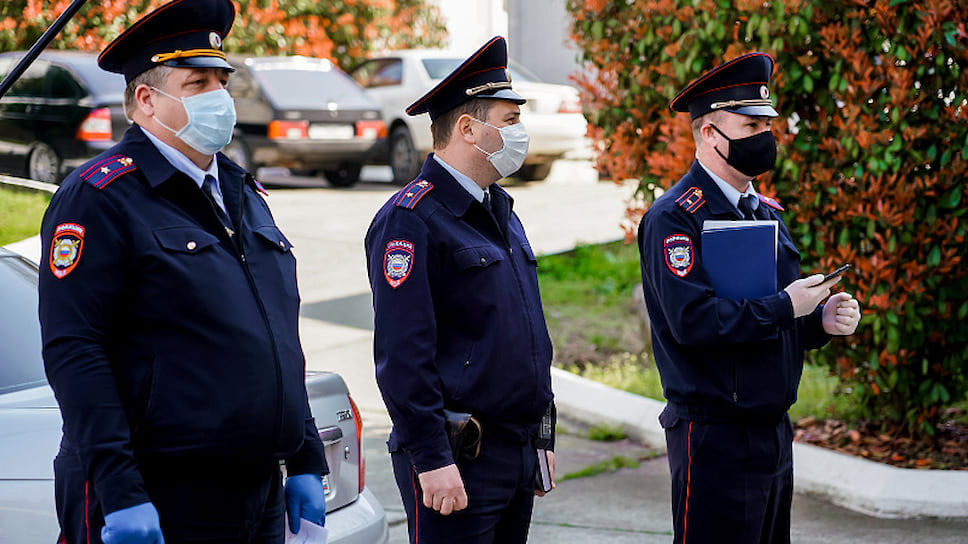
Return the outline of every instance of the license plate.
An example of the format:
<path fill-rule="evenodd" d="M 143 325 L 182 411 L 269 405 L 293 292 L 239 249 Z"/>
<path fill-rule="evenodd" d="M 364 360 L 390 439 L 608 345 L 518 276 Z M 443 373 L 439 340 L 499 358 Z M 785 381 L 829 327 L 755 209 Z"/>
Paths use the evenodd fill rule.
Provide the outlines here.
<path fill-rule="evenodd" d="M 342 139 L 352 139 L 355 134 L 354 126 L 350 124 L 311 124 L 308 131 L 309 139 L 327 139 L 331 140 Z"/>

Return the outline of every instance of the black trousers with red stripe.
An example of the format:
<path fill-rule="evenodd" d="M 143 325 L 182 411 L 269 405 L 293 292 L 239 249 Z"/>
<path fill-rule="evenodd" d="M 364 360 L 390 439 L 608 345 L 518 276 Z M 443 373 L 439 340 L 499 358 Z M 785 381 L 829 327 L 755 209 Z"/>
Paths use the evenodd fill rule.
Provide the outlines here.
<path fill-rule="evenodd" d="M 790 514 L 793 491 L 793 475 L 792 452 L 793 431 L 788 415 L 775 423 L 703 423 L 679 419 L 665 411 L 660 419 L 665 430 L 672 484 L 672 504 L 675 544 L 715 543 L 758 544 L 790 544 Z"/>
<path fill-rule="evenodd" d="M 217 544 L 284 544 L 285 505 L 279 464 L 272 461 L 254 466 L 233 464 L 231 460 L 198 462 L 191 460 L 167 457 L 154 459 L 138 459 L 147 492 L 158 512 L 166 544 L 198 543 Z M 95 489 L 83 473 L 76 451 L 63 445 L 54 463 L 56 506 L 63 539 L 67 544 L 102 544 L 100 533 L 104 525 L 104 518 Z"/>
<path fill-rule="evenodd" d="M 524 444 L 505 435 L 490 433 L 485 429 L 479 456 L 473 460 L 460 460 L 458 465 L 468 498 L 468 506 L 463 510 L 444 516 L 422 504 L 422 491 L 408 455 L 402 451 L 391 452 L 394 473 L 407 516 L 410 542 L 414 544 L 526 544 L 529 531 L 533 505 L 537 464 L 536 450 L 530 442 Z"/>

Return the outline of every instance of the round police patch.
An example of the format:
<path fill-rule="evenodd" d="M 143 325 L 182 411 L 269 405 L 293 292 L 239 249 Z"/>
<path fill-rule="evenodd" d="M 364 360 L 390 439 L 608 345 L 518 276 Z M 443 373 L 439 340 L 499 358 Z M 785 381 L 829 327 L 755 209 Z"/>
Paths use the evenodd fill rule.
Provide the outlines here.
<path fill-rule="evenodd" d="M 667 266 L 673 273 L 679 277 L 685 277 L 692 269 L 694 262 L 694 248 L 693 243 L 690 237 L 684 234 L 673 234 L 664 239 L 663 250 Z"/>
<path fill-rule="evenodd" d="M 412 269 L 414 253 L 414 244 L 406 240 L 393 240 L 387 243 L 384 260 L 384 274 L 390 286 L 395 289 L 409 277 Z"/>
<path fill-rule="evenodd" d="M 53 275 L 59 279 L 68 275 L 77 265 L 80 259 L 83 247 L 85 228 L 77 223 L 62 223 L 55 228 L 49 260 L 50 269 Z"/>

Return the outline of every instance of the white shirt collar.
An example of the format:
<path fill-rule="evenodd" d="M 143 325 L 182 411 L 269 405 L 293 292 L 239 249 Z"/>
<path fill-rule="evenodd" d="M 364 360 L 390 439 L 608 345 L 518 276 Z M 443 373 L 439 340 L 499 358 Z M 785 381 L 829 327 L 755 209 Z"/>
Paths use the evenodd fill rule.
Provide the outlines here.
<path fill-rule="evenodd" d="M 734 187 L 715 174 L 700 161 L 699 162 L 700 165 L 710 177 L 715 182 L 729 202 L 738 209 L 738 205 L 739 201 L 742 196 L 751 195 L 755 197 L 752 207 L 755 211 L 759 205 L 759 199 L 757 193 L 753 187 L 752 180 L 749 182 L 745 192 L 741 193 Z"/>
<path fill-rule="evenodd" d="M 434 154 L 433 157 L 438 163 L 454 177 L 461 186 L 471 194 L 471 196 L 479 202 L 483 202 L 485 191 L 476 182 L 447 163 Z"/>
<path fill-rule="evenodd" d="M 186 156 L 176 149 L 164 142 L 147 130 L 142 127 L 142 131 L 149 138 L 158 150 L 175 168 L 184 173 L 195 182 L 201 188 L 206 175 L 211 175 L 217 180 L 219 179 L 217 161 L 214 156 L 208 168 L 204 170 L 200 168 Z"/>

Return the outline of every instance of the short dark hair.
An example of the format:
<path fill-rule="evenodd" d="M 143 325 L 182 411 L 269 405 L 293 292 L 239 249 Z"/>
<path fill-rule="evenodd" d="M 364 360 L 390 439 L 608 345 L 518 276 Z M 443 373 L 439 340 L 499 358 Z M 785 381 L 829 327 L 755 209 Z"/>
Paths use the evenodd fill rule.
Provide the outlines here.
<path fill-rule="evenodd" d="M 479 120 L 486 122 L 490 111 L 494 105 L 495 99 L 474 98 L 459 105 L 438 117 L 432 122 L 431 128 L 434 149 L 438 149 L 442 148 L 448 144 L 455 124 L 458 118 L 462 115 L 466 113 Z"/>

